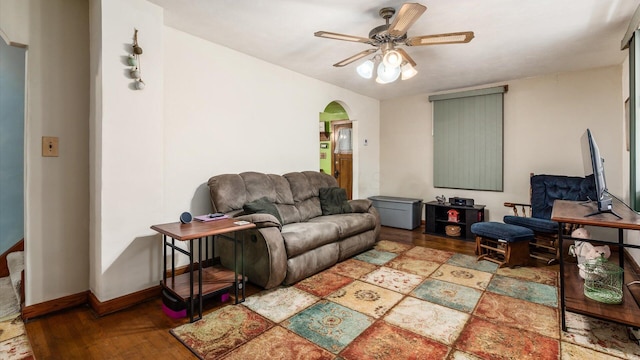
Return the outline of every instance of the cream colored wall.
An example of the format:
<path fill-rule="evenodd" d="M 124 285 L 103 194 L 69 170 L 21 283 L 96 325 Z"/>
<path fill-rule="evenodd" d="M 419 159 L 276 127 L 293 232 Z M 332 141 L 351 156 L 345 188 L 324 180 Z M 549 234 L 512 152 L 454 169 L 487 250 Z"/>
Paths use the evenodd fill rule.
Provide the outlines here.
<path fill-rule="evenodd" d="M 29 6 L 33 4 L 37 5 L 38 1 L 10 0 L 0 0 L 0 35 L 4 38 L 5 42 L 11 45 L 27 45 L 30 39 L 29 24 L 23 20 L 30 18 L 29 17 Z"/>
<path fill-rule="evenodd" d="M 252 171 L 280 174 L 293 171 L 318 170 L 319 147 L 318 130 L 318 114 L 327 104 L 336 99 L 347 104 L 359 139 L 367 137 L 371 145 L 361 149 L 355 154 L 355 171 L 359 176 L 359 196 L 373 195 L 377 190 L 375 176 L 378 172 L 378 101 L 301 75 L 217 45 L 177 30 L 167 27 L 164 34 L 165 52 L 165 158 L 165 191 L 166 203 L 163 220 L 174 221 L 182 210 L 199 214 L 211 211 L 207 182 L 210 177 L 219 174 Z"/>
<path fill-rule="evenodd" d="M 0 33 L 11 42 L 27 46 L 27 79 L 25 143 L 25 194 L 26 306 L 84 291 L 88 288 L 89 209 L 88 205 L 89 177 L 88 132 L 89 96 L 88 2 L 84 0 L 2 0 L 0 4 Z M 59 158 L 45 158 L 41 156 L 41 136 L 58 136 L 60 145 Z"/>
<path fill-rule="evenodd" d="M 504 192 L 489 192 L 434 188 L 432 170 L 432 107 L 427 94 L 414 97 L 383 101 L 381 105 L 381 171 L 381 194 L 421 198 L 425 201 L 435 200 L 435 196 L 444 194 L 448 198 L 454 196 L 474 198 L 476 203 L 487 205 L 488 220 L 500 222 L 509 210 L 503 206 L 504 201 L 529 202 L 529 173 L 584 176 L 580 139 L 586 128 L 591 129 L 598 143 L 602 156 L 606 159 L 605 168 L 610 192 L 618 196 L 622 195 L 624 179 L 622 146 L 623 128 L 621 66 L 614 66 L 584 71 L 558 74 L 510 81 L 492 85 L 509 85 L 509 90 L 504 97 Z"/>
<path fill-rule="evenodd" d="M 157 285 L 161 272 L 161 248 L 159 239 L 149 227 L 158 222 L 164 202 L 162 190 L 163 180 L 163 103 L 164 99 L 163 74 L 163 9 L 144 0 L 106 0 L 92 2 L 93 27 L 92 66 L 94 70 L 92 88 L 97 91 L 92 110 L 92 186 L 91 199 L 92 226 L 91 233 L 92 253 L 90 289 L 99 300 L 104 301 Z M 144 52 L 140 57 L 142 76 L 147 85 L 143 91 L 134 89 L 126 59 L 130 53 L 135 29 L 139 30 L 138 41 Z"/>

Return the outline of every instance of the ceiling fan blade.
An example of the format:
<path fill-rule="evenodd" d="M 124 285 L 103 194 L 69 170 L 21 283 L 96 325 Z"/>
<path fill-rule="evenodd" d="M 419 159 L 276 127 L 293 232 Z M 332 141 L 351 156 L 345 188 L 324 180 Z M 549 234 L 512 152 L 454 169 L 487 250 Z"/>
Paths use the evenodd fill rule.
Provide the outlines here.
<path fill-rule="evenodd" d="M 323 31 L 318 31 L 313 34 L 317 37 L 347 41 L 356 42 L 367 43 L 371 43 L 371 39 L 362 37 L 343 34 Z"/>
<path fill-rule="evenodd" d="M 426 10 L 426 6 L 416 3 L 404 3 L 395 17 L 393 21 L 390 25 L 388 31 L 391 36 L 399 37 L 405 34 L 408 30 L 418 19 Z"/>
<path fill-rule="evenodd" d="M 364 57 L 377 51 L 379 49 L 375 48 L 377 49 L 369 49 L 361 52 L 343 60 L 337 63 L 333 64 L 334 67 L 342 67 L 347 65 L 355 61 Z"/>
<path fill-rule="evenodd" d="M 417 65 L 416 63 L 408 54 L 404 49 L 400 48 L 395 48 L 395 50 L 399 52 L 404 59 L 414 67 Z"/>
<path fill-rule="evenodd" d="M 431 45 L 446 44 L 467 43 L 471 41 L 474 37 L 474 33 L 470 31 L 466 32 L 448 33 L 442 34 L 428 35 L 412 37 L 405 41 L 405 45 L 410 46 L 418 46 Z"/>

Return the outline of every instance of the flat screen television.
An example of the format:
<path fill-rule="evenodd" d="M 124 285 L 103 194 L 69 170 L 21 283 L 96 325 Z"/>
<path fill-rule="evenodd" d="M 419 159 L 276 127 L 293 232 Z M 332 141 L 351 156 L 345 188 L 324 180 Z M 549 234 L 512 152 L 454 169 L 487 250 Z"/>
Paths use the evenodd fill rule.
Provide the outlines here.
<path fill-rule="evenodd" d="M 610 213 L 621 219 L 621 217 L 613 211 L 612 199 L 607 193 L 607 189 L 604 165 L 604 159 L 601 157 L 599 149 L 595 140 L 590 130 L 588 128 L 581 138 L 582 152 L 585 174 L 587 179 L 592 178 L 595 182 L 595 186 L 597 199 L 590 199 L 593 201 L 597 201 L 597 211 L 585 216 L 590 216 L 602 213 Z"/>

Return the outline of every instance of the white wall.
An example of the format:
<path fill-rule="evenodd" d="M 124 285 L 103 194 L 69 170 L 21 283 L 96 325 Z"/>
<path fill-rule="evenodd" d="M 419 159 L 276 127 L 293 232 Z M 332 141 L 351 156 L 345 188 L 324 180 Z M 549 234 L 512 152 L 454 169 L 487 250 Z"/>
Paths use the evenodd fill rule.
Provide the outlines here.
<path fill-rule="evenodd" d="M 0 4 L 0 32 L 9 42 L 27 45 L 27 79 L 25 143 L 25 218 L 26 306 L 76 293 L 86 291 L 89 283 L 88 266 L 89 223 L 88 206 L 88 139 L 89 91 L 88 2 L 83 0 L 3 0 Z M 41 156 L 41 136 L 58 136 L 60 141 L 59 158 L 45 158 Z"/>
<path fill-rule="evenodd" d="M 379 102 L 301 75 L 168 27 L 165 30 L 165 100 L 165 204 L 164 221 L 174 221 L 183 210 L 199 214 L 211 211 L 207 182 L 210 177 L 218 174 L 254 171 L 278 174 L 294 171 L 317 170 L 319 166 L 319 142 L 317 124 L 320 112 L 333 100 L 340 100 L 348 105 L 358 133 L 356 138 L 368 137 L 371 144 L 356 154 L 355 172 L 359 174 L 359 195 L 373 194 L 377 189 L 374 175 L 378 174 L 378 132 Z"/>
<path fill-rule="evenodd" d="M 623 119 L 621 71 L 620 65 L 578 72 L 565 73 L 517 80 L 487 86 L 508 84 L 509 89 L 504 99 L 504 192 L 489 192 L 434 188 L 432 169 L 432 107 L 427 95 L 384 101 L 381 105 L 381 131 L 382 135 L 381 154 L 381 194 L 386 195 L 413 197 L 431 201 L 438 195 L 467 197 L 474 198 L 476 203 L 487 205 L 488 220 L 499 221 L 510 211 L 502 205 L 506 201 L 529 202 L 529 173 L 584 176 L 580 139 L 586 128 L 591 129 L 598 143 L 602 156 L 606 159 L 605 168 L 610 192 L 618 196 L 623 194 L 624 173 L 622 159 Z"/>
<path fill-rule="evenodd" d="M 150 227 L 162 212 L 163 154 L 163 12 L 161 8 L 143 0 L 92 1 L 92 16 L 97 16 L 92 31 L 99 31 L 100 36 L 91 37 L 99 42 L 92 45 L 92 50 L 99 53 L 92 57 L 94 73 L 92 87 L 99 89 L 92 112 L 92 204 L 92 241 L 91 290 L 98 299 L 103 301 L 156 285 L 160 275 L 161 247 Z M 128 71 L 132 68 L 127 65 L 127 56 L 131 51 L 135 29 L 139 29 L 138 41 L 144 52 L 140 58 L 142 77 L 147 86 L 143 91 L 135 90 Z"/>

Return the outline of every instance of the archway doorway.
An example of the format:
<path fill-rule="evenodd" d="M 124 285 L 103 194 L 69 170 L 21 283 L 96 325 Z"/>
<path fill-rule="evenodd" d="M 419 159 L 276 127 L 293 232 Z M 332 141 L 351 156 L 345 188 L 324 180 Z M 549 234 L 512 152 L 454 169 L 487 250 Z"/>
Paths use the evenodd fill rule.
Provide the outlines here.
<path fill-rule="evenodd" d="M 348 199 L 352 199 L 353 195 L 353 147 L 352 124 L 346 111 L 343 106 L 333 100 L 320 114 L 320 171 L 330 174 L 335 177 L 340 187 L 346 190 Z"/>

